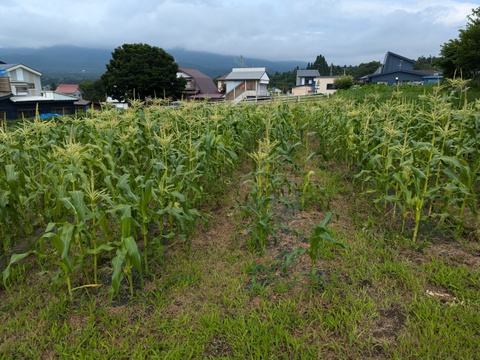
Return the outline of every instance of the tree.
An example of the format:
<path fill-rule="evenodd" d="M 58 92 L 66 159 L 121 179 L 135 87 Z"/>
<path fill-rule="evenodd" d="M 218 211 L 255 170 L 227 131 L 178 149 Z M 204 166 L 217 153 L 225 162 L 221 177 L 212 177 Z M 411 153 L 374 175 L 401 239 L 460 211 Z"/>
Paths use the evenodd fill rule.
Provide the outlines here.
<path fill-rule="evenodd" d="M 82 92 L 83 99 L 97 103 L 104 102 L 106 99 L 106 92 L 103 83 L 100 79 L 94 80 L 96 81 L 85 80 L 80 83 L 79 86 Z"/>
<path fill-rule="evenodd" d="M 465 29 L 459 30 L 459 35 L 458 39 L 450 40 L 443 45 L 440 53 L 441 57 L 438 62 L 439 66 L 443 69 L 446 77 L 462 76 L 466 78 L 472 78 L 480 75 L 480 7 L 472 10 L 472 14 L 467 17 L 468 21 Z"/>
<path fill-rule="evenodd" d="M 349 73 L 354 79 L 358 79 L 366 75 L 373 74 L 381 65 L 382 64 L 378 61 L 373 61 L 366 63 L 362 63 L 359 65 L 350 69 L 349 67 Z"/>
<path fill-rule="evenodd" d="M 326 76 L 330 73 L 330 69 L 326 60 L 324 56 L 319 54 L 316 58 L 315 62 L 312 64 L 308 63 L 307 70 L 315 70 L 315 69 L 319 71 L 320 75 L 325 76 Z"/>
<path fill-rule="evenodd" d="M 286 93 L 288 89 L 295 86 L 296 84 L 296 74 L 298 69 L 291 70 L 293 71 L 281 73 L 277 72 L 273 75 L 269 75 L 270 80 L 269 83 L 270 86 L 282 90 L 283 93 Z"/>
<path fill-rule="evenodd" d="M 178 66 L 175 62 L 173 57 L 162 49 L 158 47 L 151 46 L 147 44 L 125 44 L 120 47 L 116 48 L 112 54 L 112 58 L 107 65 L 107 71 L 101 76 L 101 80 L 108 95 L 118 100 L 133 99 L 143 99 L 148 96 L 156 97 L 179 98 L 185 86 L 185 79 L 176 77 Z"/>
<path fill-rule="evenodd" d="M 348 89 L 353 86 L 354 82 L 353 78 L 350 76 L 340 76 L 342 77 L 337 77 L 334 81 L 335 88 L 338 89 Z"/>
<path fill-rule="evenodd" d="M 415 61 L 413 68 L 415 70 L 430 70 L 434 69 L 434 67 L 438 60 L 439 59 L 430 55 L 429 57 L 421 56 Z"/>

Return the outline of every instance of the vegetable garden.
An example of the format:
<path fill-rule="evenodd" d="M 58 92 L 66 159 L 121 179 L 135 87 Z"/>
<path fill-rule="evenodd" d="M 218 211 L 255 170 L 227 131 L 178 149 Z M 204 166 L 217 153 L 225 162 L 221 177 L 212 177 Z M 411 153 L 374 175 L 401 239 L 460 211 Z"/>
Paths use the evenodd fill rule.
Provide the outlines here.
<path fill-rule="evenodd" d="M 39 277 L 47 277 L 54 295 L 66 304 L 85 299 L 90 303 L 107 294 L 110 303 L 139 296 L 149 282 L 161 278 L 169 258 L 166 254 L 171 246 L 180 246 L 187 259 L 199 227 L 210 227 L 208 209 L 225 195 L 240 169 L 248 169 L 239 182 L 235 205 L 242 248 L 255 259 L 266 255 L 286 231 L 299 237 L 298 230 L 288 227 L 280 213 L 301 213 L 321 203 L 323 218 L 304 236 L 310 240 L 304 248 L 291 249 L 283 261 L 285 272 L 300 258 L 309 258 L 308 279 L 302 289 L 313 296 L 330 291 L 326 279 L 318 274 L 323 248 L 339 245 L 346 249 L 351 245 L 336 231 L 329 229 L 329 222 L 335 222 L 336 209 L 331 201 L 334 194 L 318 181 L 318 172 L 334 163 L 346 167 L 346 177 L 378 218 L 391 219 L 386 231 L 402 237 L 411 249 L 428 248 L 428 234 L 438 230 L 448 238 L 479 242 L 478 211 L 480 156 L 480 101 L 464 102 L 461 94 L 454 96 L 441 87 L 428 87 L 417 100 L 406 100 L 400 87 L 387 101 L 378 101 L 378 94 L 372 93 L 359 100 L 336 96 L 306 103 L 273 102 L 234 106 L 184 103 L 181 107 L 148 106 L 136 101 L 128 111 L 91 111 L 81 118 L 37 119 L 0 132 L 0 234 L 4 291 L 14 295 L 25 262 L 34 262 Z M 477 268 L 471 275 L 471 294 L 480 294 L 479 272 Z M 478 298 L 467 299 L 479 310 Z M 342 249 L 338 247 L 333 256 L 342 258 Z"/>

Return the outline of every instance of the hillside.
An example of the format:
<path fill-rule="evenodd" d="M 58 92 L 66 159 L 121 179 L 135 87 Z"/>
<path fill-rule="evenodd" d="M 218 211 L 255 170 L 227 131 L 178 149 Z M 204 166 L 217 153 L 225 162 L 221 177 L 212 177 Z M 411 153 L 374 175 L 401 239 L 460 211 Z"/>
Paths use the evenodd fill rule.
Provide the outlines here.
<path fill-rule="evenodd" d="M 111 54 L 114 49 L 99 49 L 70 46 L 56 46 L 45 48 L 36 49 L 26 48 L 0 48 L 0 61 L 8 63 L 22 63 L 39 71 L 44 74 L 42 81 L 46 84 L 53 82 L 79 82 L 85 79 L 97 79 L 105 70 L 105 65 L 111 58 Z M 230 72 L 232 67 L 240 67 L 240 56 L 223 55 L 175 48 L 177 49 L 166 49 L 175 59 L 180 66 L 194 68 L 213 78 Z M 300 61 L 273 61 L 250 58 L 243 58 L 244 65 L 248 67 L 266 67 L 270 73 L 290 71 L 298 66 L 302 68 L 307 64 Z"/>

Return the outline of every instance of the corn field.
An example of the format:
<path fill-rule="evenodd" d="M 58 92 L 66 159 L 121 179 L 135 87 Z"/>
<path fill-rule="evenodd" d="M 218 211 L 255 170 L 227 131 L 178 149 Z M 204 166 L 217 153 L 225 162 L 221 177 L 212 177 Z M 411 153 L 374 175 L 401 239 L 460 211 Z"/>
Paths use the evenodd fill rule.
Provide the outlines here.
<path fill-rule="evenodd" d="M 285 204 L 296 211 L 302 211 L 313 173 L 308 170 L 308 161 L 341 162 L 347 165 L 363 196 L 380 212 L 400 221 L 399 230 L 417 241 L 423 224 L 431 223 L 459 234 L 468 231 L 478 231 L 478 173 L 480 169 L 480 102 L 459 105 L 439 88 L 428 88 L 417 101 L 406 101 L 399 92 L 386 102 L 378 102 L 374 94 L 361 101 L 348 100 L 338 97 L 306 103 L 283 103 L 275 102 L 234 106 L 185 103 L 180 107 L 134 105 L 127 111 L 91 111 L 81 118 L 59 118 L 26 122 L 13 129 L 0 129 L 0 239 L 2 256 L 10 256 L 3 271 L 3 280 L 6 288 L 14 264 L 29 256 L 36 256 L 41 267 L 51 276 L 53 289 L 64 289 L 70 298 L 80 289 L 102 285 L 99 270 L 107 266 L 111 270 L 110 293 L 113 299 L 125 284 L 130 294 L 134 293 L 134 278 L 149 276 L 152 264 L 160 260 L 165 241 L 183 241 L 188 249 L 198 223 L 204 219 L 201 208 L 220 191 L 226 178 L 232 175 L 241 162 L 250 161 L 252 170 L 245 183 L 251 190 L 239 205 L 248 221 L 253 246 L 264 247 L 278 229 L 272 209 L 275 203 Z M 291 184 L 286 172 L 295 172 L 303 181 Z"/>

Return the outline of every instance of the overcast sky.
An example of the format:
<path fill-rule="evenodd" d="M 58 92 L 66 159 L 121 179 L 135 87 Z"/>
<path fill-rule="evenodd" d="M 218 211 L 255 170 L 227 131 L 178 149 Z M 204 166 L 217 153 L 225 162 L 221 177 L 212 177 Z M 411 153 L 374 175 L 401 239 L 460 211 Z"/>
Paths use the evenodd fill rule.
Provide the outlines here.
<path fill-rule="evenodd" d="M 0 25 L 0 47 L 43 47 L 66 44 L 80 46 L 113 49 L 126 43 L 144 43 L 168 49 L 179 48 L 271 60 L 299 60 L 312 63 L 317 55 L 322 54 L 328 62 L 337 65 L 357 65 L 363 62 L 382 61 L 386 52 L 391 51 L 412 59 L 423 56 L 437 56 L 443 43 L 458 37 L 458 30 L 464 28 L 472 9 L 480 6 L 478 2 L 457 0 L 225 0 L 2 0 L 2 13 Z"/>

